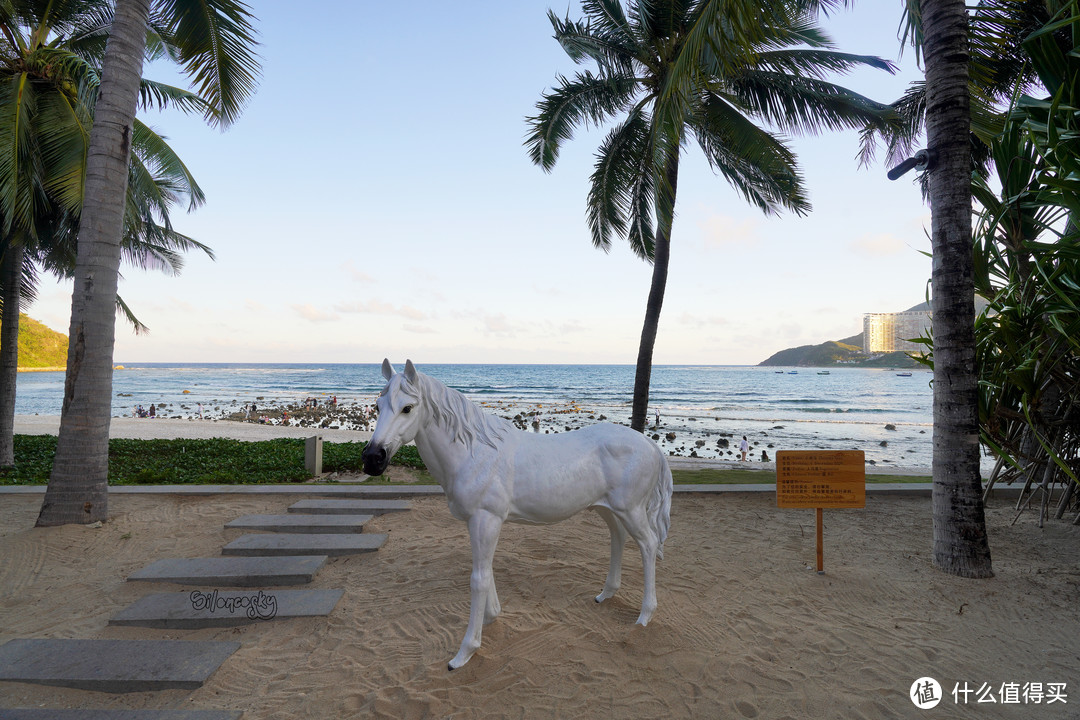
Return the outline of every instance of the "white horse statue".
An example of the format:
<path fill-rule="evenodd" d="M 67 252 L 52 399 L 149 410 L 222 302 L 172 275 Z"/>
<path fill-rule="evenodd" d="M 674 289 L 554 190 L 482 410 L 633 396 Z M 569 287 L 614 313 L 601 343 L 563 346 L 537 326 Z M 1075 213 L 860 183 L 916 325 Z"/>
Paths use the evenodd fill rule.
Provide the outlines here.
<path fill-rule="evenodd" d="M 494 620 L 501 610 L 493 578 L 492 561 L 502 524 L 507 521 L 534 524 L 555 524 L 589 507 L 605 520 L 611 535 L 611 559 L 606 581 L 596 603 L 612 597 L 620 586 L 622 553 L 628 533 L 638 544 L 643 559 L 644 593 L 638 624 L 646 626 L 656 609 L 655 564 L 668 534 L 672 478 L 667 460 L 654 442 L 625 426 L 603 423 L 562 434 L 542 435 L 520 431 L 507 420 L 485 413 L 462 394 L 419 372 L 408 360 L 403 373 L 396 373 L 387 359 L 381 369 L 388 382 L 377 401 L 378 417 L 373 436 L 363 453 L 365 473 L 380 476 L 399 447 L 414 441 L 425 464 L 445 492 L 451 514 L 468 525 L 473 557 L 470 618 L 460 649 L 448 664 L 451 671 L 464 665 L 481 645 L 482 625 Z"/>

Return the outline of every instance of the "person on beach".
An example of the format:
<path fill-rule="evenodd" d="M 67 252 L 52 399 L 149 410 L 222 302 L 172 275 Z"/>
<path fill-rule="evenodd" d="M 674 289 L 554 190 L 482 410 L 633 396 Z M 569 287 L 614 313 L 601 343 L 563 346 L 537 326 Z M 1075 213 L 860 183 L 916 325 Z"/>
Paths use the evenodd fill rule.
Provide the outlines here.
<path fill-rule="evenodd" d="M 156 416 L 156 408 L 154 404 L 151 404 L 151 405 L 149 409 L 149 417 L 151 418 L 155 418 Z"/>
<path fill-rule="evenodd" d="M 747 456 L 749 449 L 749 444 L 746 436 L 743 436 L 742 440 L 739 447 L 741 454 L 741 461 L 747 461 Z"/>
<path fill-rule="evenodd" d="M 199 418 L 203 420 L 203 408 L 201 403 L 202 402 L 198 403 L 198 408 Z"/>

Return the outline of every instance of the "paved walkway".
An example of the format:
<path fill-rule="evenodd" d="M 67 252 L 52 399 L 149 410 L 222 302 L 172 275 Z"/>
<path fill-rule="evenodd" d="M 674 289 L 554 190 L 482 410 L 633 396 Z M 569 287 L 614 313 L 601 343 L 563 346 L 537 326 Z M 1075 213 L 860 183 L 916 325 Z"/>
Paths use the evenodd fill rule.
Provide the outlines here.
<path fill-rule="evenodd" d="M 129 576 L 127 580 L 211 586 L 213 591 L 153 593 L 124 608 L 108 622 L 112 625 L 132 625 L 169 630 L 226 627 L 269 620 L 329 615 L 344 593 L 343 589 L 307 589 L 281 590 L 280 585 L 308 584 L 329 555 L 351 555 L 375 551 L 388 539 L 386 534 L 362 534 L 362 525 L 377 514 L 407 510 L 403 502 L 365 503 L 371 514 L 345 514 L 356 501 L 338 500 L 344 508 L 323 502 L 313 506 L 302 501 L 288 508 L 291 514 L 242 516 L 224 526 L 269 530 L 241 536 L 222 548 L 223 557 L 199 558 L 170 558 L 159 560 Z M 242 645 L 238 642 L 160 640 L 56 639 L 17 638 L 0 645 L 0 681 L 44 684 L 113 694 L 174 689 L 197 689 Z M 146 709 L 125 714 L 88 709 L 77 715 L 64 708 L 0 708 L 0 718 L 16 717 L 26 720 L 66 720 L 73 717 L 107 720 L 215 720 L 239 717 L 235 712 L 191 711 L 182 716 L 171 710 Z M 297 529 L 308 530 L 331 523 L 338 533 L 295 533 Z M 217 586 L 250 589 L 217 590 Z M 149 491 L 170 490 L 160 487 Z"/>

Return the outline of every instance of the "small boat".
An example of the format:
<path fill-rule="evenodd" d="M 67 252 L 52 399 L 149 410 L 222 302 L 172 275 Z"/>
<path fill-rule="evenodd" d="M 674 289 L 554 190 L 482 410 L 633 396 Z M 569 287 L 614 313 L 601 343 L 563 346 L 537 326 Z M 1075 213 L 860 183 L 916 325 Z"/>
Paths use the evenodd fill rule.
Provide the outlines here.
<path fill-rule="evenodd" d="M 798 374 L 798 371 L 796 370 L 791 370 L 793 371 L 788 371 L 787 375 L 788 374 L 793 374 L 791 375 Z"/>
<path fill-rule="evenodd" d="M 830 371 L 820 371 L 816 373 L 819 375 L 830 375 Z"/>
<path fill-rule="evenodd" d="M 775 374 L 784 374 L 784 371 L 774 371 Z"/>
<path fill-rule="evenodd" d="M 909 372 L 902 372 L 900 373 L 896 373 L 896 376 L 901 377 L 911 377 L 913 373 Z"/>

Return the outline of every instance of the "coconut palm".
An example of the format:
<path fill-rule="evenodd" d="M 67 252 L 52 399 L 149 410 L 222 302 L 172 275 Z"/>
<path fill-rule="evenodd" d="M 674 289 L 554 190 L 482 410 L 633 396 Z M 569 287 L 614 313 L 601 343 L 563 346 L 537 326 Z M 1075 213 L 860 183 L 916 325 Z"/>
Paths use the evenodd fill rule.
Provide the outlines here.
<path fill-rule="evenodd" d="M 947 573 L 967 577 L 988 577 L 993 575 L 981 490 L 977 379 L 975 367 L 974 304 L 971 211 L 972 130 L 971 87 L 969 72 L 969 16 L 963 0 L 908 0 L 914 35 L 922 53 L 925 72 L 925 132 L 933 164 L 926 176 L 932 215 L 932 285 L 934 393 L 933 484 L 933 563 Z"/>
<path fill-rule="evenodd" d="M 631 426 L 641 432 L 645 427 L 653 351 L 665 292 L 681 153 L 694 140 L 712 165 L 746 200 L 768 214 L 789 210 L 802 215 L 810 210 L 794 154 L 774 132 L 805 134 L 827 129 L 853 128 L 880 121 L 887 111 L 881 105 L 825 80 L 826 75 L 867 65 L 892 72 L 892 65 L 880 58 L 839 53 L 799 3 L 751 3 L 741 0 L 698 2 L 632 0 L 626 9 L 616 0 L 584 0 L 584 22 L 549 14 L 556 38 L 573 61 L 596 65 L 569 78 L 564 77 L 537 105 L 526 143 L 532 161 L 550 172 L 562 146 L 578 127 L 616 122 L 599 147 L 585 212 L 594 245 L 607 251 L 615 238 L 625 238 L 634 252 L 654 266 L 637 360 Z"/>
<path fill-rule="evenodd" d="M 0 8 L 0 257 L 3 327 L 0 363 L 0 467 L 13 463 L 12 441 L 19 310 L 23 300 L 31 301 L 40 269 L 68 278 L 73 270 L 89 129 L 97 93 L 100 61 L 110 18 L 108 6 L 100 2 L 57 3 L 13 2 Z M 132 134 L 133 146 L 125 223 L 125 256 L 130 263 L 177 273 L 182 265 L 180 252 L 195 248 L 209 252 L 208 248 L 172 230 L 167 210 L 185 200 L 190 210 L 203 202 L 202 192 L 182 162 L 162 138 L 139 121 Z M 207 103 L 186 90 L 144 81 L 144 98 L 161 108 L 170 104 L 201 110 Z M 142 327 L 118 297 L 118 304 L 139 331 Z"/>
<path fill-rule="evenodd" d="M 126 191 L 135 114 L 139 102 L 141 65 L 147 53 L 162 50 L 147 38 L 160 37 L 170 50 L 161 56 L 178 62 L 195 84 L 196 93 L 208 101 L 206 119 L 212 124 L 224 128 L 235 120 L 246 98 L 253 92 L 258 65 L 254 55 L 254 32 L 246 5 L 236 0 L 173 0 L 154 5 L 153 15 L 150 0 L 118 0 L 109 30 L 86 162 L 86 175 L 77 248 L 64 401 L 54 466 L 38 520 L 39 525 L 93 522 L 107 517 L 108 442 L 111 405 L 116 293 L 124 223 Z"/>

